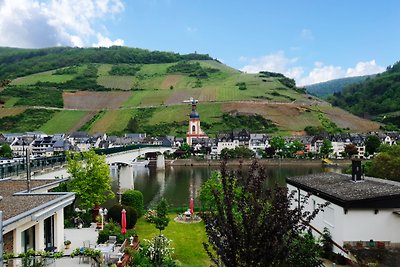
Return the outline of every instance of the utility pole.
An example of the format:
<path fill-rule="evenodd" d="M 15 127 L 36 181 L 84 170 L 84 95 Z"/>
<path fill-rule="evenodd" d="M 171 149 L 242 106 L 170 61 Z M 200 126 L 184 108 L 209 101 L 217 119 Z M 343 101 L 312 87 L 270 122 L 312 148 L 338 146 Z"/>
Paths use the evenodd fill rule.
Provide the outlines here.
<path fill-rule="evenodd" d="M 3 244 L 4 246 L 3 241 L 3 213 L 4 212 L 0 211 L 0 267 L 3 267 Z"/>
<path fill-rule="evenodd" d="M 28 147 L 26 150 L 26 161 L 27 167 L 26 165 L 27 179 L 27 192 L 30 192 L 31 188 L 31 177 L 30 160 L 30 151 Z"/>

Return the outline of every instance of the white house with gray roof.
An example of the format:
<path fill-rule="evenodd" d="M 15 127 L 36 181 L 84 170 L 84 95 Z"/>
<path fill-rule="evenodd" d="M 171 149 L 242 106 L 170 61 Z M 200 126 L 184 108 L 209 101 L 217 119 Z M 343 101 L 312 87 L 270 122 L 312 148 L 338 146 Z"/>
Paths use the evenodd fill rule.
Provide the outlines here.
<path fill-rule="evenodd" d="M 360 172 L 354 172 L 353 175 L 348 175 L 333 173 L 323 173 L 292 177 L 287 178 L 287 185 L 290 192 L 295 191 L 295 199 L 302 198 L 308 194 L 312 194 L 305 206 L 305 210 L 312 212 L 321 204 L 328 202 L 331 203 L 311 222 L 311 226 L 321 233 L 326 226 L 332 236 L 332 240 L 339 246 L 334 246 L 334 252 L 344 254 L 343 246 L 346 244 L 353 246 L 360 243 L 366 245 L 371 239 L 375 242 L 379 241 L 386 246 L 400 246 L 400 183 L 386 180 L 367 177 L 363 179 Z M 298 205 L 298 203 L 292 203 L 292 205 Z"/>
<path fill-rule="evenodd" d="M 57 181 L 51 180 L 32 180 L 29 192 L 27 192 L 27 181 L 4 179 L 0 181 L 0 194 L 2 198 L 0 201 L 0 209 L 3 213 L 3 229 L 4 251 L 16 254 L 25 252 L 29 249 L 33 249 L 37 251 L 44 250 L 62 250 L 64 239 L 64 215 L 63 208 L 69 205 L 74 201 L 75 197 L 74 193 L 66 192 L 49 192 L 48 190 L 57 186 L 61 180 Z"/>

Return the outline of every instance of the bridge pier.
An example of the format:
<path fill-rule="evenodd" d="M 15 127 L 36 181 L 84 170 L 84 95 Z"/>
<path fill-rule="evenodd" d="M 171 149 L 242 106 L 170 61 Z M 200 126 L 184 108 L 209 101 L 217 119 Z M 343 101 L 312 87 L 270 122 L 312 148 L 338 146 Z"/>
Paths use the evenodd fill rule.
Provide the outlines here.
<path fill-rule="evenodd" d="M 164 170 L 165 168 L 165 158 L 163 154 L 161 154 L 157 156 L 156 167 L 159 170 Z"/>

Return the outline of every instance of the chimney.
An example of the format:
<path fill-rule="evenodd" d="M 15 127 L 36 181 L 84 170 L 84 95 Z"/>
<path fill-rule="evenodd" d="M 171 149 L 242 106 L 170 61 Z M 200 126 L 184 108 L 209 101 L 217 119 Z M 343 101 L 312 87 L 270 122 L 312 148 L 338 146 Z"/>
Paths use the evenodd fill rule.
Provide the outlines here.
<path fill-rule="evenodd" d="M 363 180 L 362 178 L 362 174 L 361 161 L 360 159 L 352 159 L 352 181 L 355 182 L 359 182 Z"/>

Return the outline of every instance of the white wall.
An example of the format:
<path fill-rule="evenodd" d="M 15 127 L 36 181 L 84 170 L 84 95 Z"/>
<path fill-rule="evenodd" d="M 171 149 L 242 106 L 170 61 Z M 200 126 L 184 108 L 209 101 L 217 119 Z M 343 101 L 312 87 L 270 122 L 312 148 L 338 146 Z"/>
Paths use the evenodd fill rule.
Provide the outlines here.
<path fill-rule="evenodd" d="M 372 239 L 375 241 L 389 241 L 392 243 L 400 243 L 400 217 L 392 212 L 399 209 L 380 209 L 376 215 L 374 209 L 349 209 L 346 214 L 345 211 L 342 207 L 332 203 L 331 203 L 319 213 L 313 221 L 311 221 L 311 225 L 316 228 L 321 232 L 323 232 L 324 227 L 328 228 L 333 240 L 342 247 L 346 241 L 368 241 Z M 310 211 L 311 213 L 314 209 L 314 205 L 326 203 L 327 201 L 313 194 L 305 206 L 305 211 Z M 298 189 L 291 185 L 287 184 L 289 191 L 296 190 Z M 334 252 L 339 253 L 343 253 L 340 249 L 334 247 Z M 307 195 L 307 192 L 300 190 L 301 195 Z M 297 203 L 296 203 L 292 204 L 294 208 Z M 298 197 L 296 192 L 295 199 Z"/>

